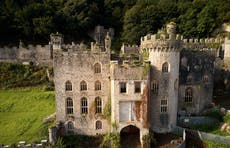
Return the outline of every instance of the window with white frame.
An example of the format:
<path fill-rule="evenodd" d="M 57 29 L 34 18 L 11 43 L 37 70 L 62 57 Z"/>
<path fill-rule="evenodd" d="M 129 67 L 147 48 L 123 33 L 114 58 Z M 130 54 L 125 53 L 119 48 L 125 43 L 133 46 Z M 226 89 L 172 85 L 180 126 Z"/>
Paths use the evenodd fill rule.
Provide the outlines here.
<path fill-rule="evenodd" d="M 163 97 L 165 98 L 161 99 L 160 106 L 161 104 L 160 108 L 161 107 L 160 109 L 161 113 L 167 113 L 168 111 L 168 102 L 167 97 Z"/>
<path fill-rule="evenodd" d="M 80 86 L 80 90 L 83 91 L 87 90 L 87 83 L 85 81 L 81 81 Z"/>
<path fill-rule="evenodd" d="M 66 100 L 66 113 L 67 115 L 72 114 L 73 114 L 73 102 L 72 98 L 68 97 Z"/>
<path fill-rule="evenodd" d="M 96 97 L 95 99 L 95 103 L 96 113 L 102 113 L 102 101 L 100 97 Z"/>
<path fill-rule="evenodd" d="M 88 112 L 88 107 L 87 98 L 83 97 L 81 100 L 81 113 L 83 114 L 87 114 Z"/>

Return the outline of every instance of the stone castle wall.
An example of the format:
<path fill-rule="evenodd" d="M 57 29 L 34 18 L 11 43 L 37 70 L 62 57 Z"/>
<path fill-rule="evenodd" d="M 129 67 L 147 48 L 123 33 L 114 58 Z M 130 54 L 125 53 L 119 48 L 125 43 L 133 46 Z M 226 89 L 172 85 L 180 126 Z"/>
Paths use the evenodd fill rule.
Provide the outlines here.
<path fill-rule="evenodd" d="M 48 66 L 52 66 L 52 53 L 49 45 L 41 46 L 43 45 L 29 45 L 26 47 L 21 47 L 23 46 L 15 47 L 7 47 L 7 46 L 0 48 L 0 61 L 5 62 L 11 62 L 24 63 L 28 63 L 32 62 L 36 65 Z"/>
<path fill-rule="evenodd" d="M 106 106 L 110 98 L 109 67 L 110 58 L 110 54 L 106 52 L 91 52 L 90 50 L 84 51 L 80 49 L 76 51 L 65 51 L 67 52 L 59 51 L 54 51 L 54 73 L 55 77 L 54 82 L 55 82 L 56 98 L 56 120 L 65 123 L 67 129 L 67 123 L 70 121 L 74 123 L 74 133 L 81 134 L 94 135 L 98 133 L 103 134 L 110 132 L 110 126 L 109 121 L 103 118 L 102 114 L 95 114 L 95 98 L 99 96 L 102 100 L 102 109 Z M 66 99 L 70 96 L 73 100 L 73 117 L 69 118 L 66 114 Z M 87 98 L 88 108 L 88 114 L 81 114 L 81 98 Z M 65 83 L 69 80 L 72 84 L 72 91 L 65 91 Z M 101 66 L 101 73 L 94 73 L 94 64 L 99 63 Z M 87 84 L 87 90 L 83 91 L 80 90 L 80 82 L 85 81 Z M 101 90 L 95 91 L 95 82 L 100 80 L 101 84 Z M 102 129 L 96 130 L 95 125 L 96 121 L 102 121 Z"/>

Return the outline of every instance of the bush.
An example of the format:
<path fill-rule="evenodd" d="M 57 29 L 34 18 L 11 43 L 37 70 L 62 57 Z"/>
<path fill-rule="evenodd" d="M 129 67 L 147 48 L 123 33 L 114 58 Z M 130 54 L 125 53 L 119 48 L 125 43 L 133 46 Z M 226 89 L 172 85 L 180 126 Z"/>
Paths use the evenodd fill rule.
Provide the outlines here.
<path fill-rule="evenodd" d="M 226 122 L 229 126 L 230 124 L 230 114 L 229 113 L 227 114 L 222 118 L 224 118 L 224 122 Z"/>
<path fill-rule="evenodd" d="M 117 133 L 108 133 L 108 134 L 104 136 L 103 140 L 99 147 L 100 148 L 119 148 L 121 147 L 120 142 L 120 135 Z"/>

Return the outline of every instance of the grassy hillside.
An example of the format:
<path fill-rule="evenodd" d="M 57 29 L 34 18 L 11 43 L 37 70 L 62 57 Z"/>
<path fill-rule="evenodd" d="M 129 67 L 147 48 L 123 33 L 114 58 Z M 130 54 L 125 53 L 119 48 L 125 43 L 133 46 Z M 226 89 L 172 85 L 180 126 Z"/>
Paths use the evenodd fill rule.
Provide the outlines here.
<path fill-rule="evenodd" d="M 21 90 L 8 90 L 0 91 L 0 138 L 0 143 L 8 144 L 17 143 L 21 140 L 28 142 L 40 141 L 42 139 L 47 138 L 48 134 L 47 127 L 49 125 L 43 125 L 42 120 L 49 115 L 55 112 L 55 108 L 54 93 L 53 91 L 47 92 L 39 91 L 40 88 L 36 88 L 31 91 L 25 90 L 27 89 Z"/>

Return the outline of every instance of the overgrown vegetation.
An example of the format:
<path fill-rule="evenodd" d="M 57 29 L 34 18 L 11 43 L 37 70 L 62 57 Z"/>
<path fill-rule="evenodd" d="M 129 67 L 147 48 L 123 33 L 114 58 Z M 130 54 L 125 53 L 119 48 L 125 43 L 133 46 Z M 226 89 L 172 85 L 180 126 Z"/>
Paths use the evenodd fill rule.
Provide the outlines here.
<path fill-rule="evenodd" d="M 154 134 L 155 133 L 151 132 L 147 134 L 142 137 L 144 147 L 148 148 L 148 146 L 149 148 L 151 144 L 155 145 L 156 143 L 156 139 L 154 138 Z"/>
<path fill-rule="evenodd" d="M 208 148 L 230 148 L 230 145 L 226 144 L 222 144 L 211 141 L 204 141 L 204 142 L 207 147 Z"/>
<path fill-rule="evenodd" d="M 102 140 L 103 136 L 101 135 L 94 136 L 82 135 L 76 135 L 72 136 L 64 136 L 63 139 L 64 145 L 67 147 L 99 147 L 100 144 Z"/>
<path fill-rule="evenodd" d="M 52 68 L 45 67 L 41 67 L 30 65 L 24 65 L 12 63 L 0 63 L 0 72 L 1 70 L 0 77 L 0 89 L 6 89 L 20 87 L 34 86 L 43 85 L 45 90 L 53 90 L 54 88 L 54 86 L 52 82 L 49 82 L 48 78 L 47 77 L 47 71 L 48 69 L 51 73 L 52 75 Z"/>
<path fill-rule="evenodd" d="M 103 109 L 103 117 L 109 121 L 111 121 L 111 99 L 109 95 L 108 100 Z"/>
<path fill-rule="evenodd" d="M 120 135 L 117 133 L 109 133 L 103 137 L 103 140 L 99 147 L 100 148 L 119 148 L 121 147 L 120 142 Z"/>
<path fill-rule="evenodd" d="M 38 142 L 43 139 L 48 139 L 48 128 L 51 122 L 44 124 L 42 122 L 44 118 L 51 114 L 55 112 L 54 92 L 47 92 L 41 91 L 40 87 L 33 87 L 32 89 L 28 88 L 28 89 L 22 89 L 16 90 L 18 89 L 2 90 L 0 92 L 0 132 L 0 143 L 8 144 L 17 143 L 23 140 L 27 142 Z"/>

